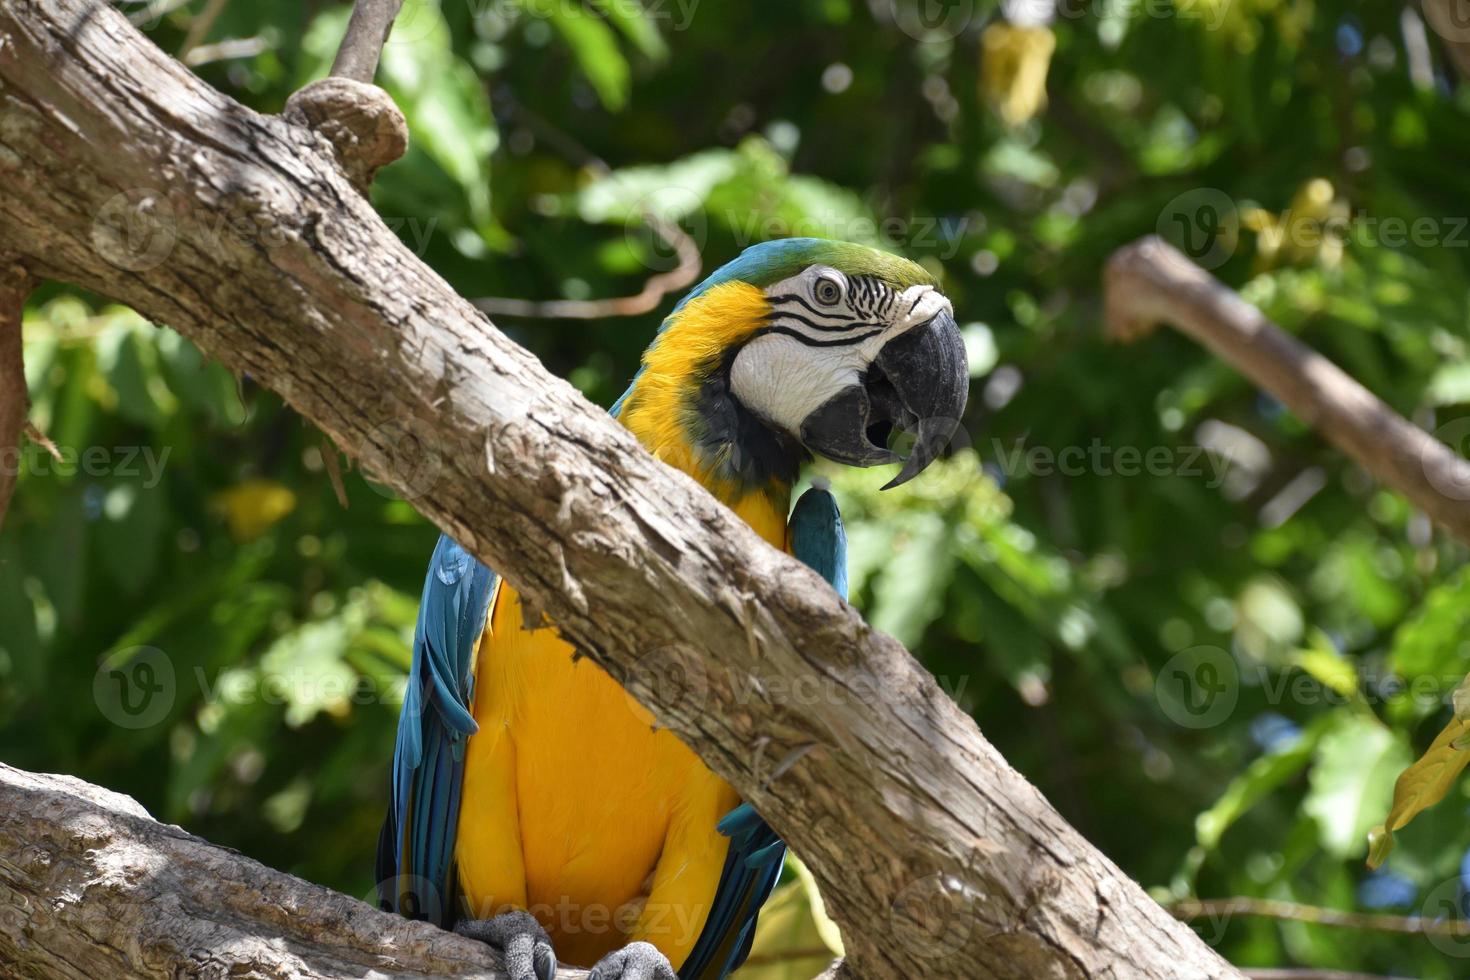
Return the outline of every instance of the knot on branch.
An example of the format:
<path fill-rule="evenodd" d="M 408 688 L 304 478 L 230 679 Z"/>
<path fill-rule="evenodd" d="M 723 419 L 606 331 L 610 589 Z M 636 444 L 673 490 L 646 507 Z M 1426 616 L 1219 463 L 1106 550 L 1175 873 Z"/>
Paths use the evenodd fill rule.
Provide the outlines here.
<path fill-rule="evenodd" d="M 322 134 L 332 144 L 340 167 L 355 186 L 365 194 L 379 168 L 400 158 L 407 151 L 408 131 L 405 118 L 388 93 L 375 85 L 333 76 L 309 84 L 290 96 L 283 112 L 284 119 Z"/>

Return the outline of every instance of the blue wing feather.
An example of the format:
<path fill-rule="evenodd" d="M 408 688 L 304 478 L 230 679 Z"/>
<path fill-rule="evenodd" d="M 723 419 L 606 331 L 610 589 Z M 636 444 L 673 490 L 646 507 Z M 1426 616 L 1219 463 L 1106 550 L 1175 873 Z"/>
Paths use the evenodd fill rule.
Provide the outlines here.
<path fill-rule="evenodd" d="M 719 980 L 741 966 L 751 949 L 759 910 L 770 894 L 781 874 L 786 845 L 749 804 L 743 803 L 720 820 L 717 830 L 732 840 L 710 912 L 701 935 L 680 970 L 680 980 Z M 808 490 L 797 503 L 788 523 L 792 554 L 821 574 L 845 600 L 847 595 L 846 538 L 835 499 L 823 486 Z"/>
<path fill-rule="evenodd" d="M 401 710 L 392 771 L 390 808 L 380 837 L 377 870 L 380 904 L 408 916 L 451 926 L 456 904 L 453 859 L 463 778 L 464 742 L 477 728 L 472 714 L 474 658 L 498 577 L 446 535 L 441 535 L 431 559 L 420 604 L 411 664 Z"/>

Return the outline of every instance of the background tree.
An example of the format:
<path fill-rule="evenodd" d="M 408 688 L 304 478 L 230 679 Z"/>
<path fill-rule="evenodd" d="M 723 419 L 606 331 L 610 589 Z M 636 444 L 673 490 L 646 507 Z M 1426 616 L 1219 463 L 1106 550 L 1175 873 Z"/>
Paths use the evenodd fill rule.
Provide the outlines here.
<path fill-rule="evenodd" d="M 455 288 L 495 309 L 532 312 L 503 300 L 583 300 L 639 294 L 651 274 L 678 268 L 673 221 L 700 247 L 706 271 L 756 239 L 805 232 L 887 244 L 942 268 L 972 349 L 971 451 L 898 494 L 877 495 L 877 477 L 832 473 L 853 534 L 854 596 L 876 626 L 903 639 L 1072 823 L 1166 901 L 1240 895 L 1343 909 L 1457 915 L 1466 800 L 1460 791 L 1404 834 L 1384 873 L 1364 871 L 1366 831 L 1386 813 L 1393 777 L 1446 721 L 1446 696 L 1466 671 L 1464 549 L 1364 476 L 1276 403 L 1178 336 L 1124 348 L 1104 343 L 1098 287 L 1102 262 L 1119 244 L 1158 229 L 1403 412 L 1457 444 L 1467 432 L 1467 103 L 1449 43 L 1408 8 L 1325 2 L 1068 6 L 1047 29 L 961 2 L 928 27 L 910 6 L 829 1 L 789 4 L 409 3 L 378 75 L 409 119 L 411 151 L 375 181 L 374 205 Z M 338 506 L 327 445 L 271 395 L 206 363 L 185 340 L 84 294 L 47 285 L 29 304 L 24 339 L 33 420 L 64 452 L 60 463 L 31 447 L 0 543 L 0 718 L 6 762 L 78 775 L 136 796 L 155 814 L 279 867 L 358 895 L 367 893 L 408 631 L 433 530 L 408 504 L 348 474 Z M 269 112 L 328 66 L 347 19 L 342 5 L 149 2 L 125 7 L 154 39 L 232 97 Z M 1199 924 L 1231 961 L 1454 977 L 1464 942 L 1236 915 Z M 497 318 L 515 338 L 603 404 L 619 393 L 671 297 L 639 318 Z M 122 715 L 93 680 L 142 646 L 162 651 L 179 682 L 161 717 Z M 791 932 L 768 928 L 764 957 L 821 947 L 793 876 Z M 1400 697 L 1392 678 L 1429 679 Z"/>

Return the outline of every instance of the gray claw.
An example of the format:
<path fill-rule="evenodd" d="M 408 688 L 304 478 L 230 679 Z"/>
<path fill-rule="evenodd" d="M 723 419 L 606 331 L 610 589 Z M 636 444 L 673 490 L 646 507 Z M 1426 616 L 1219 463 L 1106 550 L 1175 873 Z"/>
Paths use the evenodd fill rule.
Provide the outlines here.
<path fill-rule="evenodd" d="M 461 919 L 454 927 L 455 933 L 483 942 L 500 950 L 509 980 L 554 980 L 557 969 L 557 961 L 549 937 L 538 921 L 530 913 L 523 910 L 513 910 L 489 919 L 481 920 Z"/>
<path fill-rule="evenodd" d="M 587 980 L 679 980 L 668 958 L 650 943 L 639 941 L 630 944 L 603 957 L 590 972 Z"/>

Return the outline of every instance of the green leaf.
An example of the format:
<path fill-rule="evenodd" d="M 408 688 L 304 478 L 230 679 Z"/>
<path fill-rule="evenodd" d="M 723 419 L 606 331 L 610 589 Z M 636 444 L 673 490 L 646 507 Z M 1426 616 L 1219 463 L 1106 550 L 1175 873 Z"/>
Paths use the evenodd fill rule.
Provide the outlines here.
<path fill-rule="evenodd" d="M 1470 364 L 1464 361 L 1442 365 L 1431 378 L 1425 392 L 1426 398 L 1433 404 L 1441 406 L 1470 403 Z"/>
<path fill-rule="evenodd" d="M 1470 568 L 1463 568 L 1452 577 L 1430 590 L 1415 613 L 1399 627 L 1394 636 L 1387 660 L 1387 669 L 1408 681 L 1412 688 L 1417 679 L 1423 678 L 1445 688 L 1470 671 L 1470 645 L 1465 640 L 1470 634 Z M 1394 700 L 1392 713 L 1397 718 L 1422 717 L 1438 707 L 1439 701 L 1433 698 L 1407 697 Z"/>
<path fill-rule="evenodd" d="M 1302 804 L 1302 811 L 1317 821 L 1325 851 L 1343 859 L 1363 854 L 1366 847 L 1368 831 L 1388 813 L 1393 795 L 1391 779 L 1413 759 L 1403 736 L 1392 731 L 1367 712 L 1343 710 L 1335 713 L 1337 721 L 1319 742 L 1310 779 L 1310 788 Z"/>
<path fill-rule="evenodd" d="M 607 110 L 618 111 L 626 105 L 630 84 L 630 67 L 618 47 L 615 33 L 606 23 L 585 8 L 565 0 L 529 0 L 527 6 L 529 15 L 547 18 L 570 48 L 580 68 Z"/>
<path fill-rule="evenodd" d="M 1324 734 L 1334 722 L 1334 715 L 1322 715 L 1306 727 L 1297 738 L 1282 747 L 1258 757 L 1242 773 L 1231 780 L 1225 791 L 1210 808 L 1197 816 L 1195 823 L 1197 843 L 1208 851 L 1214 850 L 1227 830 L 1262 799 L 1304 768 L 1313 756 Z"/>
<path fill-rule="evenodd" d="M 664 61 L 669 53 L 669 49 L 658 29 L 656 21 L 650 12 L 639 4 L 626 2 L 622 0 L 592 0 L 592 5 L 643 54 L 654 61 Z"/>
<path fill-rule="evenodd" d="M 907 646 L 915 646 L 922 638 L 924 631 L 943 612 L 948 583 L 953 573 L 955 562 L 948 544 L 950 530 L 942 515 L 918 511 L 904 517 L 892 539 L 889 557 L 879 570 L 873 582 L 874 601 L 869 618 L 875 627 L 890 633 Z"/>

